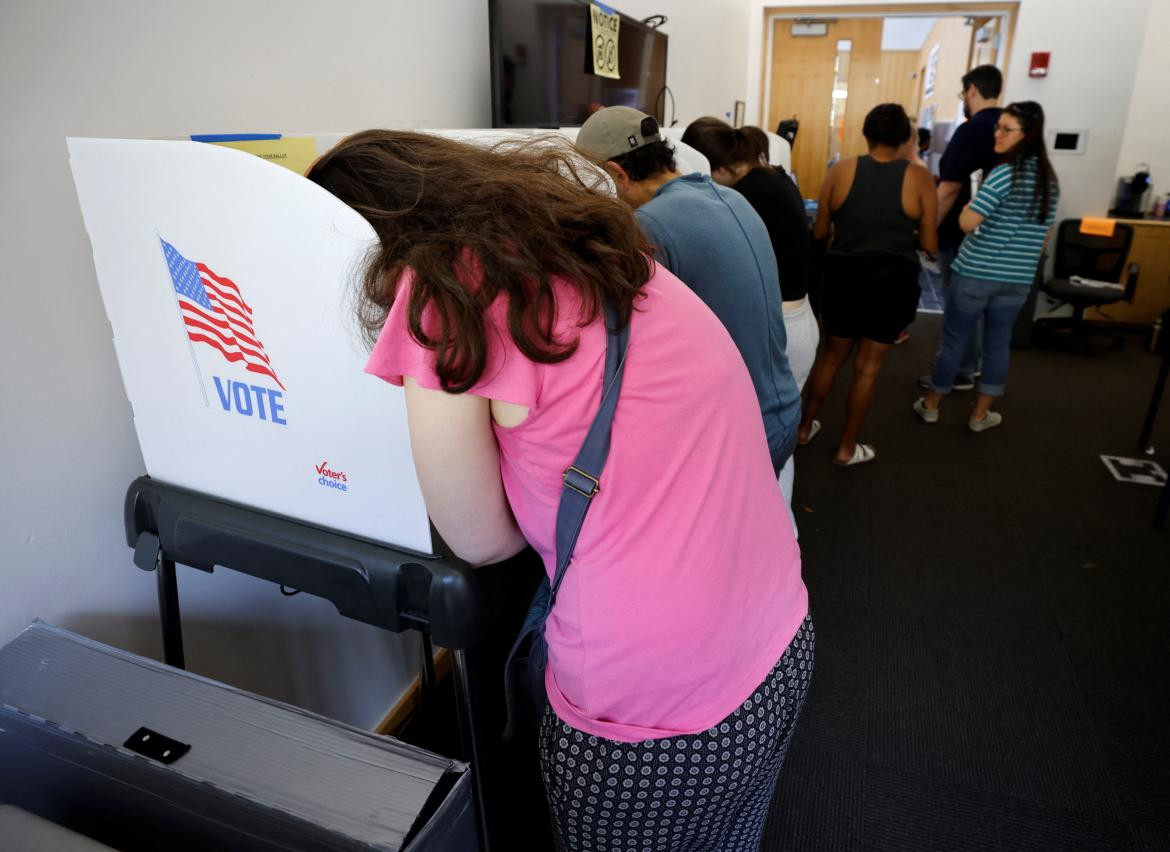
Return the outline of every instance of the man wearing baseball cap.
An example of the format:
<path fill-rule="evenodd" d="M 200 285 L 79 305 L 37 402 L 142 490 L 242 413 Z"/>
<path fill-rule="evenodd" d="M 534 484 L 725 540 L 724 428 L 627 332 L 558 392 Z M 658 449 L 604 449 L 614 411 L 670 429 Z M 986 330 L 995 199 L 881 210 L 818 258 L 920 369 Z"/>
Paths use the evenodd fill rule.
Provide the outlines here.
<path fill-rule="evenodd" d="M 800 395 L 788 364 L 777 263 L 766 226 L 741 193 L 718 185 L 700 173 L 684 175 L 679 172 L 672 148 L 665 141 L 654 118 L 633 108 L 606 107 L 593 114 L 580 129 L 576 143 L 581 152 L 603 163 L 615 181 L 618 197 L 635 209 L 635 216 L 656 250 L 656 260 L 688 285 L 722 321 L 745 361 L 759 400 L 775 471 L 779 473 L 790 459 L 800 415 Z M 785 499 L 791 500 L 790 487 L 784 488 Z"/>

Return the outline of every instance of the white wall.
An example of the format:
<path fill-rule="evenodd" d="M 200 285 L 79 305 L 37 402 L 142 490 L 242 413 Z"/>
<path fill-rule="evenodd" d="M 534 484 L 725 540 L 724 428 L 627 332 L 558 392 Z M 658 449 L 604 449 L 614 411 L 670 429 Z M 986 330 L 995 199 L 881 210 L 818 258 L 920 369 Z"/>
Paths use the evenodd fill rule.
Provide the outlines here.
<path fill-rule="evenodd" d="M 1088 151 L 1082 155 L 1060 155 L 1053 159 L 1063 188 L 1059 216 L 1104 215 L 1113 196 L 1126 119 L 1149 130 L 1131 130 L 1134 146 L 1155 156 L 1153 139 L 1166 139 L 1166 76 L 1159 37 L 1167 32 L 1165 20 L 1169 3 L 1159 0 L 1153 4 L 1162 29 L 1155 29 L 1150 0 L 1113 0 L 1106 6 L 1097 0 L 1021 0 L 1005 85 L 1004 100 L 1037 100 L 1044 106 L 1050 127 L 1089 130 Z M 763 17 L 765 8 L 810 5 L 802 0 L 750 0 L 749 35 L 745 50 L 748 66 L 748 122 L 753 123 L 759 119 L 761 57 L 765 39 Z M 1035 81 L 1027 77 L 1028 58 L 1033 51 L 1052 52 L 1049 78 Z M 1162 101 L 1157 119 L 1130 111 L 1131 92 L 1150 113 Z M 815 5 L 885 5 L 879 0 L 823 0 Z M 1138 57 L 1149 18 L 1150 26 L 1140 78 L 1138 74 Z M 1162 170 L 1164 187 L 1170 177 L 1169 166 Z M 928 0 L 905 0 L 909 6 Z M 976 9 L 980 0 L 967 4 Z"/>
<path fill-rule="evenodd" d="M 742 60 L 751 9 L 747 0 L 619 0 L 609 5 L 639 20 L 654 14 L 665 14 L 669 21 L 660 29 L 669 35 L 667 80 L 676 100 L 678 127 L 684 127 L 697 117 L 712 116 L 731 121 L 735 100 L 744 100 L 747 87 L 746 70 Z"/>
<path fill-rule="evenodd" d="M 1105 15 L 1099 0 L 1022 0 L 1005 88 L 1004 101 L 1036 100 L 1044 107 L 1049 129 L 1089 129 L 1088 146 L 1085 155 L 1052 154 L 1052 160 L 1062 186 L 1058 218 L 1106 214 L 1112 200 L 1122 137 L 1129 117 L 1130 94 L 1134 89 L 1142 38 L 1149 15 L 1150 0 L 1111 0 Z M 1048 78 L 1032 79 L 1027 76 L 1030 53 L 1049 50 L 1052 54 Z"/>
<path fill-rule="evenodd" d="M 90 250 L 71 183 L 64 140 L 67 135 L 131 137 L 180 136 L 193 132 L 350 130 L 371 126 L 475 127 L 490 124 L 487 15 L 485 0 L 450 0 L 431 4 L 400 0 L 350 0 L 328 7 L 302 0 L 256 3 L 210 0 L 189 4 L 128 0 L 40 0 L 0 5 L 0 251 L 5 275 L 0 297 L 6 332 L 0 339 L 0 559 L 0 644 L 37 616 L 135 652 L 160 655 L 152 576 L 134 569 L 121 529 L 121 503 L 128 482 L 144 472 L 96 283 Z M 338 616 L 328 603 L 305 596 L 283 599 L 273 586 L 221 570 L 213 577 L 180 568 L 189 665 L 194 670 L 364 726 L 375 724 L 414 674 L 414 645 Z"/>
<path fill-rule="evenodd" d="M 1132 176 L 1139 163 L 1149 164 L 1155 192 L 1164 195 L 1170 192 L 1170 71 L 1167 67 L 1167 41 L 1170 36 L 1170 2 L 1160 0 L 1151 3 L 1132 96 L 1129 102 L 1128 119 L 1123 135 L 1117 171 L 1118 176 Z"/>

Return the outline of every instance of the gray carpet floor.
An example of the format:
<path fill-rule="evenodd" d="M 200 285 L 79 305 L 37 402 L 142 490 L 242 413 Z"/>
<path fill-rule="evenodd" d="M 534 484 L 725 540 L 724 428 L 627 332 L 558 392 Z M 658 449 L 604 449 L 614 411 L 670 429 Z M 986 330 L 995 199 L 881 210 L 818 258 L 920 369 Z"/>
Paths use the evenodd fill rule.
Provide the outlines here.
<path fill-rule="evenodd" d="M 830 464 L 850 374 L 844 370 L 823 413 L 824 430 L 810 445 L 798 448 L 794 504 L 817 635 L 815 678 L 770 812 L 764 850 L 1170 850 L 1170 530 L 1152 529 L 1158 487 L 1116 481 L 1099 457 L 1103 454 L 1142 458 L 1135 447 L 1159 363 L 1136 334 L 1121 353 L 1101 345 L 1097 357 L 1036 348 L 1014 351 L 1001 427 L 975 436 L 964 428 L 973 394 L 956 394 L 946 403 L 939 426 L 926 426 L 911 413 L 916 377 L 930 368 L 941 317 L 920 315 L 907 342 L 890 352 L 862 438 L 877 449 L 873 464 L 843 469 Z M 1170 469 L 1170 397 L 1154 432 L 1155 460 Z"/>

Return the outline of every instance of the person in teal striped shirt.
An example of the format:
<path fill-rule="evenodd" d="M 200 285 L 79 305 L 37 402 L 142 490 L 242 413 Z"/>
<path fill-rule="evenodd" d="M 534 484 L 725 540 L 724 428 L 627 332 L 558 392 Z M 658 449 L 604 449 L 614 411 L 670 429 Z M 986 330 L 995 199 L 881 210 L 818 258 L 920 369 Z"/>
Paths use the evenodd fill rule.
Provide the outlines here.
<path fill-rule="evenodd" d="M 916 400 L 912 408 L 926 424 L 938 423 L 941 399 L 952 391 L 966 344 L 981 316 L 984 320 L 983 370 L 977 389 L 977 400 L 967 423 L 970 431 L 981 432 L 1001 424 L 1003 415 L 990 409 L 995 399 L 1004 393 L 1013 325 L 1035 277 L 1037 265 L 1055 219 L 1060 189 L 1044 143 L 1044 112 L 1038 103 L 1026 101 L 1011 104 L 1002 111 L 995 128 L 995 150 L 1001 159 L 960 215 L 960 224 L 966 235 L 952 268 L 953 276 L 944 311 L 942 341 L 926 395 Z"/>

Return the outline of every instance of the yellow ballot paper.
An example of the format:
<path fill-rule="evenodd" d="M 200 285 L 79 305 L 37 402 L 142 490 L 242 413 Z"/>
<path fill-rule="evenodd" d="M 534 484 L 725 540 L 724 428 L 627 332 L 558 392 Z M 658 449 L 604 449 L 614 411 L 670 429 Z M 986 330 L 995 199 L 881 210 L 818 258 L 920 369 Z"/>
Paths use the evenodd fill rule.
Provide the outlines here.
<path fill-rule="evenodd" d="M 285 137 L 278 139 L 262 139 L 214 142 L 215 144 L 247 152 L 286 168 L 303 176 L 317 156 L 316 140 L 311 137 Z"/>
<path fill-rule="evenodd" d="M 620 79 L 618 64 L 618 45 L 620 22 L 620 14 L 609 7 L 596 3 L 590 3 L 590 30 L 593 47 L 593 70 L 596 75 L 614 79 Z"/>

